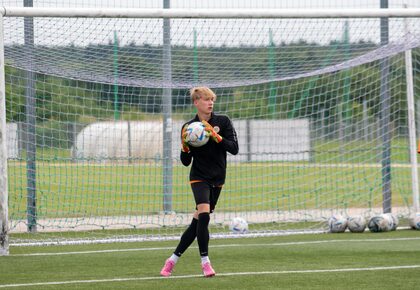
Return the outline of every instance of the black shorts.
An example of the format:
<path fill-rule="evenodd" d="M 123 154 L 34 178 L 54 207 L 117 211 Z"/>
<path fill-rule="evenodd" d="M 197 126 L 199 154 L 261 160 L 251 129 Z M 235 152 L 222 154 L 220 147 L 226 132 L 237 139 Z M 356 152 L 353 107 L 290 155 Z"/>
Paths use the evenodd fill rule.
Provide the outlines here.
<path fill-rule="evenodd" d="M 211 214 L 214 210 L 220 195 L 222 188 L 222 186 L 214 186 L 206 182 L 200 182 L 202 181 L 198 182 L 191 183 L 191 187 L 193 192 L 196 204 L 196 205 L 205 203 L 210 205 L 210 212 Z"/>

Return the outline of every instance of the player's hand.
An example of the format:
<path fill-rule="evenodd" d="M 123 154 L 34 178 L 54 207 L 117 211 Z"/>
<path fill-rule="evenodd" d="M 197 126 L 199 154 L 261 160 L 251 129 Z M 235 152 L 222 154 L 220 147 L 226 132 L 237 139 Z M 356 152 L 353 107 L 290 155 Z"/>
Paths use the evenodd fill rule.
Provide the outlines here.
<path fill-rule="evenodd" d="M 220 136 L 208 122 L 204 120 L 202 120 L 203 125 L 204 123 L 205 129 L 208 133 L 210 138 L 211 137 L 216 143 L 220 143 L 222 140 L 223 139 L 222 136 Z"/>
<path fill-rule="evenodd" d="M 181 151 L 187 153 L 191 152 L 188 144 L 188 135 L 187 130 L 188 124 L 186 124 L 182 129 L 181 146 Z"/>

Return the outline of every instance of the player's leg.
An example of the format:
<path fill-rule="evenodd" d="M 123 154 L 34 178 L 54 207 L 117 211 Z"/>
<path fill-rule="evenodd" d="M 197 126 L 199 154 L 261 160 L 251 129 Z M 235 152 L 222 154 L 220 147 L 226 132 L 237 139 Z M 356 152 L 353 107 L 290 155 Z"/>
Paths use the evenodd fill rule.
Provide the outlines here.
<path fill-rule="evenodd" d="M 210 221 L 210 205 L 207 203 L 197 204 L 198 221 L 197 228 L 197 241 L 199 246 L 200 256 L 205 257 L 203 256 L 208 256 L 208 252 L 209 234 L 208 226 Z"/>
<path fill-rule="evenodd" d="M 201 259 L 201 263 L 203 272 L 205 277 L 211 277 L 215 275 L 215 272 L 211 265 L 210 260 L 208 256 L 209 236 L 209 231 L 208 227 L 210 219 L 210 204 L 208 203 L 197 204 L 198 219 L 197 232 L 197 240 L 199 248 Z"/>
<path fill-rule="evenodd" d="M 192 244 L 195 239 L 197 235 L 198 217 L 198 209 L 194 213 L 193 218 L 190 224 L 181 237 L 180 241 L 172 255 L 166 260 L 164 265 L 161 271 L 161 275 L 166 277 L 170 276 L 179 258 L 188 248 Z M 205 201 L 209 199 L 209 187 L 205 183 L 201 182 L 195 182 L 191 184 L 194 195 L 196 202 L 201 202 L 201 199 Z M 203 192 L 205 194 L 199 194 Z"/>
<path fill-rule="evenodd" d="M 219 185 L 221 186 L 216 186 L 212 187 L 210 194 L 210 213 L 213 213 L 217 204 L 218 200 L 220 196 L 221 190 L 222 192 L 222 186 L 224 185 Z"/>
<path fill-rule="evenodd" d="M 214 210 L 221 192 L 221 187 L 215 187 L 208 184 L 208 201 L 206 198 L 205 202 L 201 203 L 197 205 L 198 222 L 197 231 L 197 241 L 199 245 L 200 254 L 202 263 L 203 272 L 206 277 L 210 277 L 216 274 L 214 270 L 211 265 L 208 255 L 209 237 L 209 230 L 208 228 L 210 220 L 210 215 Z"/>
<path fill-rule="evenodd" d="M 206 277 L 210 277 L 216 275 L 210 264 L 210 261 L 208 256 L 209 234 L 208 226 L 210 221 L 210 198 L 211 190 L 212 186 L 206 182 L 191 183 L 192 191 L 193 191 L 196 204 L 197 214 L 197 241 L 201 258 L 201 261 L 203 272 Z"/>
<path fill-rule="evenodd" d="M 193 242 L 196 238 L 198 219 L 194 216 L 189 226 L 184 232 L 177 247 L 174 252 L 175 255 L 179 257 L 184 253 Z M 196 215 L 196 213 L 193 214 Z"/>
<path fill-rule="evenodd" d="M 166 277 L 170 276 L 179 258 L 186 251 L 188 247 L 192 244 L 196 237 L 198 220 L 197 219 L 197 213 L 195 212 L 192 220 L 190 224 L 181 237 L 180 241 L 177 246 L 174 252 L 165 262 L 165 264 L 161 271 L 161 275 Z"/>
<path fill-rule="evenodd" d="M 197 240 L 199 244 L 200 254 L 203 258 L 204 257 L 208 256 L 209 232 L 208 227 L 210 220 L 210 215 L 214 210 L 216 206 L 222 187 L 216 187 L 208 185 L 210 187 L 205 189 L 201 187 L 202 191 L 206 193 L 206 199 L 199 199 L 199 201 L 203 203 L 197 204 L 197 217 L 198 221 L 197 232 Z M 208 200 L 207 197 L 207 192 L 208 194 Z"/>

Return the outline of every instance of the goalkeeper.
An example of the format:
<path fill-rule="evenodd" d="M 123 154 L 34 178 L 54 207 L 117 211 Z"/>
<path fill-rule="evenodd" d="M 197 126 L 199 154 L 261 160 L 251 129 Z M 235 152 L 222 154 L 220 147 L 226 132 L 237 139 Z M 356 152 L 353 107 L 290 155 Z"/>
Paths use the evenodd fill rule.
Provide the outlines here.
<path fill-rule="evenodd" d="M 226 167 L 227 151 L 235 156 L 238 152 L 238 146 L 237 135 L 230 119 L 226 116 L 213 113 L 213 106 L 216 99 L 215 93 L 210 89 L 206 87 L 197 87 L 190 90 L 192 101 L 197 111 L 196 117 L 184 124 L 181 133 L 181 151 L 180 158 L 183 165 L 188 166 L 192 163 L 189 179 L 192 191 L 195 199 L 196 207 L 191 223 L 181 237 L 180 241 L 173 254 L 166 261 L 164 266 L 161 271 L 162 276 L 170 276 L 179 258 L 193 242 L 197 238 L 198 245 L 201 258 L 201 264 L 204 276 L 209 277 L 214 276 L 215 272 L 211 265 L 208 255 L 210 213 L 214 211 L 226 177 Z M 209 135 L 210 139 L 206 144 L 200 147 L 189 147 L 186 138 L 186 129 L 189 124 L 198 121 L 203 123 Z"/>

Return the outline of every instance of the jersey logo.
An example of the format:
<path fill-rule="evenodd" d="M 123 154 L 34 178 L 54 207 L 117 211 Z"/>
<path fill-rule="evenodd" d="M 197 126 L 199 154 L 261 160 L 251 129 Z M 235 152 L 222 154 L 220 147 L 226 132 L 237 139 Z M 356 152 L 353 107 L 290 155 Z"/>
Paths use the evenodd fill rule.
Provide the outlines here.
<path fill-rule="evenodd" d="M 215 126 L 213 127 L 215 132 L 218 133 L 220 132 L 220 128 L 217 126 Z"/>

